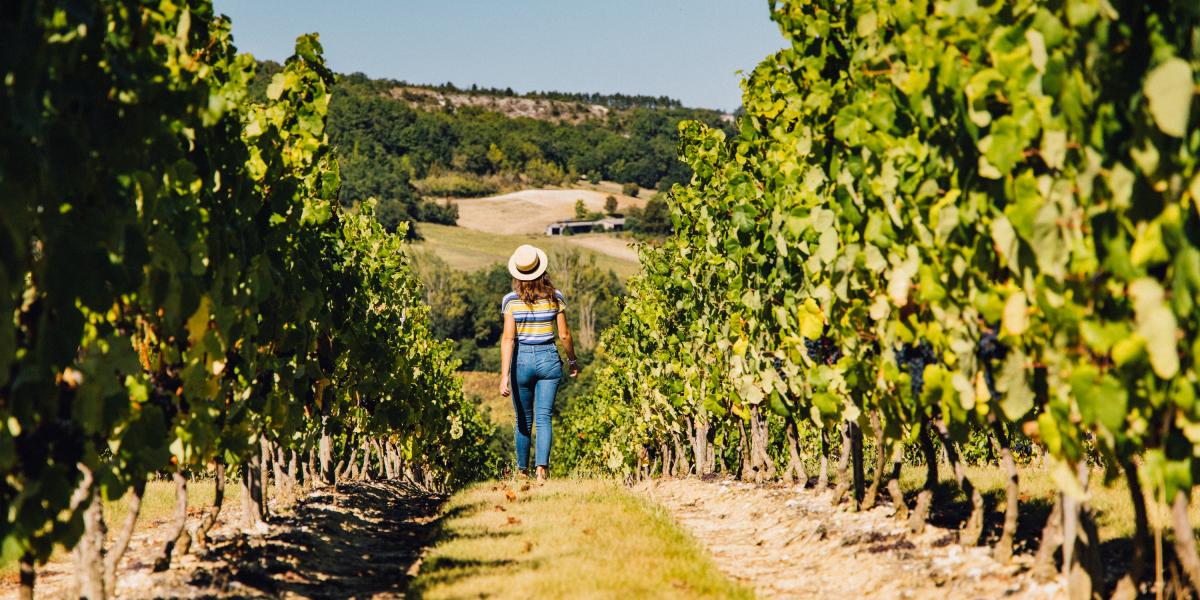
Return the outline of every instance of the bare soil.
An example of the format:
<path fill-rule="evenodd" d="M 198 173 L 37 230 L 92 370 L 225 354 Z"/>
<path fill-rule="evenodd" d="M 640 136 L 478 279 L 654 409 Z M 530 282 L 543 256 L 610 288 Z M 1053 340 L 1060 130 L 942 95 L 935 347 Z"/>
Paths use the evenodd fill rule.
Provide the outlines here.
<path fill-rule="evenodd" d="M 298 502 L 289 514 L 272 518 L 267 534 L 244 536 L 236 526 L 240 521 L 239 507 L 224 507 L 220 524 L 211 535 L 213 541 L 206 552 L 187 556 L 166 572 L 154 573 L 151 566 L 161 549 L 167 523 L 149 524 L 136 533 L 118 575 L 117 595 L 121 598 L 403 598 L 422 548 L 431 540 L 435 521 L 445 498 L 396 482 L 351 482 L 312 492 Z M 36 589 L 38 598 L 65 598 L 72 581 L 69 556 L 41 568 Z M 5 595 L 15 597 L 16 589 L 6 584 Z"/>
<path fill-rule="evenodd" d="M 762 486 L 727 480 L 653 480 L 638 485 L 635 489 L 666 507 L 679 523 L 704 545 L 727 576 L 752 587 L 761 598 L 1030 598 L 1066 598 L 1064 580 L 1038 581 L 1029 572 L 1030 556 L 1018 555 L 1011 564 L 1001 564 L 990 557 L 990 548 L 960 546 L 956 531 L 928 525 L 921 534 L 912 534 L 894 518 L 894 507 L 885 504 L 868 511 L 853 512 L 848 503 L 836 507 L 831 505 L 831 493 L 784 485 Z"/>

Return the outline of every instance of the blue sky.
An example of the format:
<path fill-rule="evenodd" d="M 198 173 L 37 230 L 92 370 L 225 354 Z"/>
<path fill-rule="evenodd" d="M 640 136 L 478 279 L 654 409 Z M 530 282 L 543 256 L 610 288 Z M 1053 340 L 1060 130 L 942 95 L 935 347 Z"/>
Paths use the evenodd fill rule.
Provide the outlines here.
<path fill-rule="evenodd" d="M 545 90 L 666 95 L 680 99 L 685 105 L 732 110 L 740 103 L 739 69 L 748 72 L 765 56 L 783 46 L 785 42 L 770 18 L 766 0 L 213 0 L 217 10 L 232 17 L 236 46 L 262 59 L 286 59 L 297 34 L 319 31 L 331 67 L 340 72 L 355 72 L 418 83 L 454 83 L 459 86 L 510 87 L 519 92 Z"/>

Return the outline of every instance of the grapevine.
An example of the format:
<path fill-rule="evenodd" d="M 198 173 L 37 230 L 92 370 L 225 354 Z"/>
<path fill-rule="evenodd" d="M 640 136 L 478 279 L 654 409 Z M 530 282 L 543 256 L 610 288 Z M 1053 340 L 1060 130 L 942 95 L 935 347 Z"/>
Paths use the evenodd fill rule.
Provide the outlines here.
<path fill-rule="evenodd" d="M 696 123 L 681 124 L 681 156 L 695 171 L 690 185 L 674 187 L 671 203 L 675 234 L 658 247 L 642 249 L 643 274 L 631 282 L 626 312 L 605 339 L 598 392 L 564 423 L 580 422 L 580 433 L 606 450 L 577 449 L 579 467 L 638 477 L 678 463 L 680 453 L 698 457 L 685 471 L 701 475 L 725 468 L 760 482 L 773 468 L 770 456 L 797 456 L 794 427 L 809 428 L 822 439 L 842 431 L 838 490 L 845 490 L 858 431 L 873 431 L 878 452 L 872 489 L 886 485 L 898 505 L 907 501 L 884 465 L 909 443 L 920 447 L 936 482 L 935 437 L 973 508 L 961 538 L 977 544 L 982 530 L 982 498 L 966 475 L 958 450 L 975 432 L 996 440 L 1009 476 L 998 559 L 1011 557 L 1020 487 L 1011 447 L 1013 432 L 1027 432 L 1044 448 L 1062 518 L 1092 528 L 1086 501 L 1090 463 L 1128 481 L 1137 519 L 1134 565 L 1120 589 L 1131 590 L 1146 577 L 1147 527 L 1144 492 L 1171 505 L 1181 566 L 1193 586 L 1200 586 L 1200 563 L 1186 511 L 1196 465 L 1190 450 L 1197 441 L 1197 299 L 1200 295 L 1199 199 L 1200 110 L 1196 98 L 1200 76 L 1200 15 L 1193 3 L 1069 2 L 966 3 L 778 1 L 769 3 L 787 46 L 764 59 L 743 82 L 744 115 L 733 138 Z M 921 528 L 931 499 L 920 493 L 910 526 Z M 786 435 L 768 435 L 766 413 L 784 419 Z M 1079 533 L 1083 554 L 1096 554 L 1099 540 Z M 678 438 L 690 440 L 690 451 L 674 450 Z M 1038 560 L 1054 561 L 1051 547 Z"/>
<path fill-rule="evenodd" d="M 172 473 L 181 493 L 171 538 L 156 567 L 164 568 L 192 545 L 202 545 L 219 514 L 225 473 L 237 473 L 245 490 L 248 531 L 262 527 L 271 492 L 282 503 L 300 486 L 331 484 L 339 475 L 403 477 L 431 489 L 445 489 L 488 474 L 497 461 L 484 448 L 490 427 L 463 396 L 447 342 L 435 340 L 399 236 L 386 233 L 371 216 L 371 201 L 354 213 L 338 208 L 339 173 L 324 125 L 337 79 L 325 65 L 317 35 L 300 36 L 293 55 L 271 81 L 265 103 L 255 104 L 246 92 L 257 64 L 234 47 L 228 20 L 215 15 L 210 2 L 95 2 L 72 9 L 30 0 L 3 10 L 0 90 L 0 312 L 0 374 L 0 542 L 5 560 L 21 560 L 23 595 L 32 594 L 33 570 L 59 544 L 83 554 L 78 596 L 107 598 L 138 513 L 136 507 L 106 552 L 101 500 L 131 494 L 135 508 L 151 474 Z M 199 528 L 187 528 L 186 486 L 191 475 L 216 474 L 219 500 L 203 514 Z"/>

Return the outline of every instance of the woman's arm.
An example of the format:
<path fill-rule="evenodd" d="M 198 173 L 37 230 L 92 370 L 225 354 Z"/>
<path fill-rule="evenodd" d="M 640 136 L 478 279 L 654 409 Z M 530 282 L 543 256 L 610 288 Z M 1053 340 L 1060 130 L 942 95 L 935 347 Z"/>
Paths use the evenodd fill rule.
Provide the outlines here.
<path fill-rule="evenodd" d="M 573 342 L 564 312 L 559 312 L 557 316 L 557 328 L 559 337 L 562 342 L 569 361 L 569 368 L 570 376 L 574 377 L 578 375 L 577 357 L 573 346 Z"/>
<path fill-rule="evenodd" d="M 512 314 L 505 314 L 504 319 L 503 332 L 501 342 L 501 368 L 499 388 L 500 395 L 506 397 L 510 395 L 510 378 L 513 348 L 513 344 L 515 337 L 515 320 Z"/>

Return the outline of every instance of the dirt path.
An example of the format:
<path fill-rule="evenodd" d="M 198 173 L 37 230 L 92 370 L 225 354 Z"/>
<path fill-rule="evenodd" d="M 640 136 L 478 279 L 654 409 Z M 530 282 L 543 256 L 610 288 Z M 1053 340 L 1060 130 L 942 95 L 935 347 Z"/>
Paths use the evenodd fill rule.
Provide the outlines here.
<path fill-rule="evenodd" d="M 959 546 L 953 531 L 930 526 L 918 536 L 897 525 L 890 505 L 857 514 L 830 506 L 830 494 L 788 487 L 761 487 L 736 481 L 658 480 L 638 485 L 638 490 L 667 507 L 681 524 L 710 551 L 718 565 L 731 577 L 755 588 L 761 598 L 1060 598 L 1066 595 L 1062 581 L 1038 582 L 1027 573 L 1027 557 L 1019 557 L 1012 566 L 1001 565 L 990 558 L 988 548 Z"/>
<path fill-rule="evenodd" d="M 290 515 L 274 518 L 266 536 L 239 536 L 229 524 L 238 522 L 239 512 L 231 507 L 222 513 L 222 525 L 213 533 L 214 542 L 203 556 L 189 556 L 168 571 L 154 574 L 150 568 L 161 546 L 162 527 L 152 527 L 137 534 L 121 566 L 117 591 L 120 598 L 403 598 L 410 578 L 409 571 L 432 535 L 433 523 L 445 499 L 399 483 L 352 482 L 308 494 Z M 37 597 L 63 598 L 70 583 L 70 563 L 51 563 L 43 570 L 37 585 Z"/>

